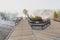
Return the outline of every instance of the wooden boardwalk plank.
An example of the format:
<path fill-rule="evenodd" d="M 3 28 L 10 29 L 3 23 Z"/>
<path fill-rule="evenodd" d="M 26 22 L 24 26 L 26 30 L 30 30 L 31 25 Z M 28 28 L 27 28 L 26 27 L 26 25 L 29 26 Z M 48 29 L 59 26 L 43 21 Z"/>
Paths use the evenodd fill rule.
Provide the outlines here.
<path fill-rule="evenodd" d="M 51 21 L 51 25 L 47 28 L 43 30 L 32 30 L 30 26 L 29 25 L 27 20 L 22 20 L 15 28 L 14 32 L 13 32 L 8 40 L 60 40 L 60 23 L 59 22 Z"/>

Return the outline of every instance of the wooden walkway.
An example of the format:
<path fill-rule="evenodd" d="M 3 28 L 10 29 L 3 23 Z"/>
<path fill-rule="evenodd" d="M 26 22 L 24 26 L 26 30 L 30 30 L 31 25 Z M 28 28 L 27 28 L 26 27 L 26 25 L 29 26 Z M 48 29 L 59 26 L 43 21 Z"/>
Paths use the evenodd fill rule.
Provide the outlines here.
<path fill-rule="evenodd" d="M 12 34 L 11 35 L 8 40 L 60 40 L 60 23 L 58 22 L 50 21 L 52 22 L 50 26 L 44 30 L 32 30 L 27 21 L 28 20 L 22 20 L 15 28 Z"/>

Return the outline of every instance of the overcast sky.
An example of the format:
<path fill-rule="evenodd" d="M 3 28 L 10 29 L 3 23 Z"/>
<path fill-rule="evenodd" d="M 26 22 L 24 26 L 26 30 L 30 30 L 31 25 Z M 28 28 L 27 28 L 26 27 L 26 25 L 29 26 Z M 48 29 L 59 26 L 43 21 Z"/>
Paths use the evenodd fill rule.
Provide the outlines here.
<path fill-rule="evenodd" d="M 60 9 L 60 0 L 0 0 L 0 11 L 9 12 L 16 12 L 17 14 L 17 12 L 21 14 L 22 10 L 25 8 L 30 10 L 35 9 Z"/>

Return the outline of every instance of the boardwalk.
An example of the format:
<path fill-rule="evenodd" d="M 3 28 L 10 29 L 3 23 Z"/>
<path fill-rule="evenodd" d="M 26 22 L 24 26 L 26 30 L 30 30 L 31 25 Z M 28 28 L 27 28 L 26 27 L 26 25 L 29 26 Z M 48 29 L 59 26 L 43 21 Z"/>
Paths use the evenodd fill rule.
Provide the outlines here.
<path fill-rule="evenodd" d="M 8 40 L 60 40 L 60 23 L 58 22 L 50 21 L 52 22 L 50 26 L 44 30 L 32 30 L 27 21 L 28 20 L 22 20 L 15 28 L 12 34 L 11 35 Z"/>

